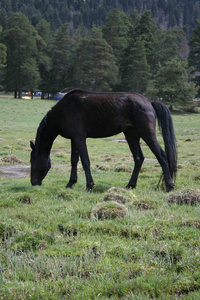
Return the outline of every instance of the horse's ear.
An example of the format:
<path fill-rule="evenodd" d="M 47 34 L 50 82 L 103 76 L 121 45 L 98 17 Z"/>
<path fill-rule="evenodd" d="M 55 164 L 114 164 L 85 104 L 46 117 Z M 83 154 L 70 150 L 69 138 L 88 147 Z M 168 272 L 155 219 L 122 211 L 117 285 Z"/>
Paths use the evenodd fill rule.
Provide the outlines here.
<path fill-rule="evenodd" d="M 31 140 L 30 142 L 30 146 L 33 151 L 35 149 L 35 145 Z"/>

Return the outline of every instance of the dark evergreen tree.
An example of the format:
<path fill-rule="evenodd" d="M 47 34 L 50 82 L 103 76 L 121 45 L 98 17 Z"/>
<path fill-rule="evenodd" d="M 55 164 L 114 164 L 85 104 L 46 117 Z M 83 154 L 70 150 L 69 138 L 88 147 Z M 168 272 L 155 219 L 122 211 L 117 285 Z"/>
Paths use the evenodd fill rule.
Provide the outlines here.
<path fill-rule="evenodd" d="M 70 73 L 69 75 L 69 70 L 71 65 L 72 57 L 72 40 L 69 34 L 68 29 L 68 23 L 64 23 L 59 29 L 54 38 L 53 44 L 52 55 L 52 68 L 50 71 L 51 90 L 54 94 L 55 93 L 69 87 L 69 83 L 71 75 Z"/>
<path fill-rule="evenodd" d="M 7 50 L 6 46 L 2 43 L 1 42 L 2 32 L 2 28 L 0 25 L 0 89 L 4 89 L 3 88 L 1 84 L 3 79 L 4 71 L 6 64 Z"/>
<path fill-rule="evenodd" d="M 175 26 L 186 26 L 194 27 L 196 19 L 200 18 L 200 11 L 198 5 L 197 0 L 192 1 L 184 0 L 136 0 L 101 0 L 103 1 L 95 0 L 67 0 L 69 1 L 63 0 L 29 0 L 31 1 L 23 0 L 1 0 L 0 11 L 0 24 L 5 28 L 7 28 L 3 25 L 7 23 L 7 18 L 10 16 L 11 12 L 21 12 L 28 16 L 34 26 L 35 26 L 43 19 L 51 23 L 51 29 L 54 30 L 58 29 L 61 25 L 67 22 L 76 28 L 80 25 L 82 25 L 88 29 L 90 29 L 94 26 L 102 26 L 105 22 L 105 20 L 109 13 L 114 9 L 119 9 L 128 14 L 135 9 L 140 15 L 147 10 L 151 10 L 153 18 L 162 25 L 168 20 L 168 28 L 172 28 Z"/>
<path fill-rule="evenodd" d="M 157 67 L 160 63 L 160 65 L 164 65 L 167 61 L 173 59 L 171 58 L 178 57 L 180 53 L 184 56 L 186 50 L 187 52 L 187 43 L 185 35 L 183 31 L 179 28 L 174 28 L 176 29 L 161 30 L 157 30 L 156 41 L 154 50 L 156 54 L 155 57 L 156 59 L 155 64 L 156 68 L 155 71 L 157 71 Z"/>
<path fill-rule="evenodd" d="M 158 8 L 162 9 L 165 13 L 166 12 L 167 4 L 166 0 L 158 0 Z"/>
<path fill-rule="evenodd" d="M 151 12 L 150 11 L 146 11 L 140 18 L 139 22 L 137 24 L 129 34 L 130 36 L 130 43 L 129 47 L 133 47 L 135 42 L 139 39 L 138 38 L 142 39 L 144 41 L 144 45 L 146 54 L 147 61 L 150 66 L 152 71 L 154 71 L 156 67 L 157 59 L 157 54 L 155 50 L 156 46 L 156 37 L 158 29 L 153 20 L 151 16 Z"/>
<path fill-rule="evenodd" d="M 155 0 L 152 0 L 151 9 L 152 15 L 153 17 L 157 17 L 158 13 L 158 9 L 157 4 Z"/>
<path fill-rule="evenodd" d="M 7 49 L 5 45 L 2 43 L 0 43 L 0 72 L 4 67 L 5 69 L 6 63 Z M 0 40 L 1 42 L 2 29 L 1 25 L 0 28 Z"/>
<path fill-rule="evenodd" d="M 0 25 L 5 29 L 6 29 L 8 24 L 7 25 L 8 21 L 8 14 L 5 8 L 1 8 L 3 9 L 0 9 Z"/>
<path fill-rule="evenodd" d="M 74 79 L 73 77 L 74 86 L 95 91 L 112 91 L 113 87 L 117 82 L 118 78 L 118 68 L 116 64 L 116 59 L 113 53 L 112 47 L 103 39 L 101 29 L 96 29 L 96 28 L 92 30 L 91 34 L 81 40 L 75 55 L 74 66 Z"/>
<path fill-rule="evenodd" d="M 107 16 L 106 22 L 102 29 L 103 33 L 103 36 L 107 42 L 113 49 L 115 55 L 118 61 L 119 61 L 125 48 L 128 46 L 128 39 L 127 34 L 130 29 L 131 25 L 129 21 L 128 17 L 125 13 L 120 11 L 117 9 L 113 9 L 111 13 Z"/>
<path fill-rule="evenodd" d="M 151 76 L 150 71 L 150 67 L 147 62 L 144 41 L 142 38 L 138 38 L 135 42 L 133 47 L 129 47 L 125 53 L 124 58 L 121 64 L 121 90 L 124 91 L 133 92 L 144 93 L 146 90 L 149 79 L 150 80 Z"/>
<path fill-rule="evenodd" d="M 197 20 L 197 24 L 194 30 L 193 31 L 193 35 L 189 43 L 190 49 L 190 51 L 188 59 L 189 66 L 191 67 L 191 74 L 193 77 L 192 79 L 195 83 L 198 88 L 198 97 L 200 97 L 200 20 Z"/>
<path fill-rule="evenodd" d="M 176 0 L 151 0 L 139 1 L 124 0 L 112 1 L 104 0 L 100 2 L 96 0 L 77 1 L 73 0 L 34 0 L 26 1 L 2 0 L 0 7 L 0 23 L 5 31 L 5 42 L 8 47 L 8 65 L 4 68 L 5 74 L 4 82 L 7 89 L 18 89 L 18 84 L 13 79 L 18 72 L 18 81 L 23 82 L 23 88 L 31 89 L 40 88 L 43 92 L 50 91 L 56 92 L 70 86 L 83 87 L 87 86 L 92 89 L 115 89 L 119 88 L 118 71 L 119 66 L 124 89 L 131 90 L 145 91 L 146 82 L 158 72 L 158 66 L 165 66 L 169 60 L 183 54 L 183 46 L 186 42 L 183 32 L 178 28 L 163 30 L 156 25 L 150 14 L 158 20 L 170 20 L 172 26 L 177 26 L 181 20 L 180 25 L 185 25 L 184 29 L 189 34 L 194 23 L 194 17 L 200 16 L 193 0 L 190 4 L 187 0 L 180 1 Z M 102 80 L 95 79 L 94 55 L 99 52 L 99 60 L 103 61 L 111 57 L 111 66 L 118 65 L 117 69 L 113 68 L 114 75 L 108 72 L 111 79 L 105 86 L 106 75 Z M 199 67 L 198 32 L 198 20 L 197 22 L 196 32 L 191 40 L 191 49 L 189 63 L 196 84 L 200 86 Z M 36 31 L 32 34 L 22 19 L 22 26 L 11 24 L 8 30 L 8 17 L 12 11 L 21 11 L 26 14 L 37 29 L 38 35 Z M 88 30 L 95 25 L 102 25 L 103 34 L 100 38 L 101 43 L 97 43 Z M 100 71 L 106 74 L 106 65 L 99 66 L 95 71 L 100 79 Z M 142 78 L 142 73 L 144 77 L 143 86 L 135 86 L 135 78 Z M 103 57 L 100 50 L 106 48 L 107 58 Z M 17 43 L 11 35 L 15 28 Z M 28 69 L 32 70 L 32 79 L 26 73 Z M 49 24 L 54 35 L 54 40 L 52 40 Z M 41 79 L 38 85 L 38 66 Z M 141 70 L 137 64 L 136 56 L 141 64 Z M 20 59 L 16 59 L 19 47 Z M 76 65 L 78 61 L 82 65 L 83 69 Z M 25 74 L 23 80 L 21 73 L 23 68 Z M 1 47 L 0 55 L 6 52 Z M 23 53 L 23 47 L 29 51 Z M 62 22 L 70 24 L 61 26 Z M 153 93 L 155 85 L 151 84 Z M 137 54 L 141 48 L 141 56 Z M 88 64 L 82 63 L 88 60 Z M 15 44 L 11 43 L 12 38 Z M 87 41 L 91 47 L 87 46 Z M 80 42 L 83 48 L 80 48 Z M 20 39 L 22 35 L 22 43 Z"/>
<path fill-rule="evenodd" d="M 190 101 L 194 98 L 196 91 L 194 84 L 190 83 L 188 79 L 186 65 L 186 61 L 182 60 L 179 58 L 174 58 L 169 61 L 163 66 L 160 65 L 154 81 L 150 83 L 150 88 L 146 91 L 147 97 L 154 89 L 154 95 L 163 100 L 164 102 L 169 104 L 171 111 L 173 106 L 182 105 L 182 106 L 187 105 L 189 101 Z"/>
<path fill-rule="evenodd" d="M 32 90 L 36 89 L 38 84 L 39 78 L 39 73 L 36 58 L 38 53 L 37 50 L 37 32 L 31 24 L 27 17 L 21 13 L 13 14 L 9 21 L 10 28 L 4 32 L 5 39 L 5 43 L 7 47 L 7 64 L 5 70 L 5 74 L 4 83 L 6 90 L 14 91 L 16 96 L 18 91 L 18 97 L 21 98 L 23 89 L 28 90 Z"/>
<path fill-rule="evenodd" d="M 129 19 L 131 24 L 133 27 L 134 29 L 136 27 L 139 22 L 140 18 L 139 14 L 138 14 L 137 10 L 133 10 L 131 14 L 129 15 Z"/>
<path fill-rule="evenodd" d="M 53 38 L 52 33 L 50 29 L 50 24 L 44 20 L 42 20 L 37 26 L 37 28 L 38 34 L 40 38 L 37 43 L 38 45 L 38 63 L 40 75 L 41 78 L 39 86 L 39 90 L 42 91 L 42 98 L 44 98 L 45 93 L 50 93 L 52 89 L 51 82 L 50 77 L 51 79 L 50 72 L 50 71 L 52 67 L 52 56 Z"/>

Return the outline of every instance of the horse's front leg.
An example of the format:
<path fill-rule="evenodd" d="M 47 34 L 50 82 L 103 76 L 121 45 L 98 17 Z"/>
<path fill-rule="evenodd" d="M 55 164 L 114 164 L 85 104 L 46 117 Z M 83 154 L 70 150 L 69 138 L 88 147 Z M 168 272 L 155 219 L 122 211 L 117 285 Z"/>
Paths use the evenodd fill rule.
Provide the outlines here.
<path fill-rule="evenodd" d="M 68 188 L 73 188 L 73 186 L 77 181 L 77 166 L 79 158 L 79 154 L 75 146 L 75 145 L 71 139 L 71 172 L 70 179 L 67 185 L 65 186 Z"/>
<path fill-rule="evenodd" d="M 87 147 L 86 142 L 86 138 L 84 137 L 78 137 L 74 139 L 73 140 L 75 145 L 78 152 L 80 156 L 83 168 L 85 172 L 86 180 L 86 189 L 89 191 L 93 188 L 94 184 L 90 169 L 90 162 Z"/>

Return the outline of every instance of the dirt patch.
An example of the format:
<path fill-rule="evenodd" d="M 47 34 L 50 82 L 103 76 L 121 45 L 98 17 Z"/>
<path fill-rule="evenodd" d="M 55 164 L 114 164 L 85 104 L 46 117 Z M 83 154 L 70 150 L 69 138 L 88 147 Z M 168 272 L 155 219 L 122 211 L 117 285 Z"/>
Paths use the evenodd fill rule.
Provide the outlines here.
<path fill-rule="evenodd" d="M 28 165 L 22 164 L 20 165 L 14 165 L 0 166 L 0 176 L 2 177 L 17 178 L 21 178 L 28 177 L 30 174 L 30 166 Z"/>
<path fill-rule="evenodd" d="M 115 140 L 111 140 L 118 143 L 127 143 L 126 139 L 113 139 Z"/>
<path fill-rule="evenodd" d="M 122 138 L 116 139 L 112 139 L 106 138 L 103 140 L 108 141 L 120 143 L 127 143 L 126 139 Z"/>
<path fill-rule="evenodd" d="M 153 162 L 157 162 L 157 159 L 155 158 L 145 158 L 145 161 Z"/>
<path fill-rule="evenodd" d="M 21 164 L 18 164 L 14 165 L 8 165 L 0 166 L 0 177 L 13 178 L 22 178 L 29 177 L 30 175 L 30 165 Z M 53 165 L 52 168 L 54 167 L 54 168 L 58 167 L 69 166 L 65 164 L 60 164 L 58 165 Z"/>

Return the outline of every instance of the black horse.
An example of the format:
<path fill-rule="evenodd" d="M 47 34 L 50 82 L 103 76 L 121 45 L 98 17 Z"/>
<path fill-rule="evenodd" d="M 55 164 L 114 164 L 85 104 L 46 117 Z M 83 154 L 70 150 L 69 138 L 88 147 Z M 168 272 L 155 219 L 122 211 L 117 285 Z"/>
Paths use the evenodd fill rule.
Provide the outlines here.
<path fill-rule="evenodd" d="M 41 185 L 42 181 L 48 172 L 51 166 L 50 155 L 50 151 L 55 138 L 60 135 L 71 140 L 71 174 L 70 179 L 66 187 L 72 188 L 77 181 L 77 164 L 80 156 L 83 167 L 86 177 L 86 186 L 87 190 L 91 190 L 94 184 L 90 169 L 90 163 L 86 143 L 86 138 L 97 138 L 108 137 L 123 132 L 125 136 L 133 156 L 135 164 L 133 172 L 127 188 L 135 188 L 137 180 L 144 158 L 140 145 L 140 137 L 144 140 L 156 157 L 162 168 L 167 192 L 174 188 L 173 178 L 175 178 L 177 167 L 177 161 L 176 142 L 172 120 L 170 112 L 166 106 L 160 102 L 152 102 L 140 94 L 134 93 L 95 93 L 87 91 L 77 90 L 72 90 L 65 95 L 46 115 L 41 122 L 37 131 L 35 144 L 31 141 L 31 181 L 32 185 Z M 165 153 L 161 148 L 156 137 L 156 115 L 162 133 L 165 146 Z"/>

